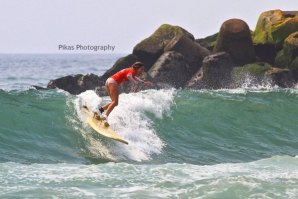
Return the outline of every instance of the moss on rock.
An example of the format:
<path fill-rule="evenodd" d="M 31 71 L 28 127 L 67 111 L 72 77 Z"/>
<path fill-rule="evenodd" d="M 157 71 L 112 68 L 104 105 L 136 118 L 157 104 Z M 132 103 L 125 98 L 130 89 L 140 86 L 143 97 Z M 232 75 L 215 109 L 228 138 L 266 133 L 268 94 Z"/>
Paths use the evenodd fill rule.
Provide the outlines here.
<path fill-rule="evenodd" d="M 200 39 L 196 39 L 197 44 L 198 43 L 202 46 L 208 49 L 208 50 L 213 51 L 214 48 L 216 44 L 217 38 L 219 33 L 216 33 L 216 34 Z"/>
<path fill-rule="evenodd" d="M 255 30 L 253 34 L 253 42 L 256 44 L 272 44 L 278 46 L 276 47 L 281 47 L 283 44 L 284 39 L 288 37 L 291 33 L 298 31 L 298 12 L 289 12 L 278 10 L 271 10 L 269 11 L 263 12 L 259 17 Z"/>
<path fill-rule="evenodd" d="M 277 54 L 275 61 L 275 66 L 279 67 L 280 68 L 287 68 L 292 69 L 290 68 L 295 68 L 295 64 L 292 64 L 293 61 L 297 58 L 298 54 L 298 31 L 297 31 L 288 36 L 285 40 L 283 49 Z"/>
<path fill-rule="evenodd" d="M 140 48 L 145 48 L 149 46 L 158 46 L 163 49 L 166 44 L 164 43 L 167 43 L 176 36 L 185 34 L 190 38 L 193 40 L 195 40 L 194 39 L 193 35 L 188 32 L 184 29 L 178 26 L 173 26 L 168 24 L 164 24 L 160 26 L 152 35 L 141 42 L 135 47 L 135 49 Z"/>
<path fill-rule="evenodd" d="M 236 67 L 236 71 L 243 74 L 249 74 L 255 76 L 263 76 L 267 70 L 269 70 L 271 67 L 271 65 L 267 63 L 263 62 L 259 62 L 255 63 L 249 64 L 242 66 L 244 67 Z"/>
<path fill-rule="evenodd" d="M 149 37 L 145 39 L 136 45 L 133 50 L 133 54 L 137 56 L 141 61 L 145 63 L 147 71 L 149 69 L 160 56 L 163 52 L 164 47 L 176 36 L 183 35 L 185 35 L 192 40 L 194 40 L 194 36 L 190 33 L 188 32 L 184 29 L 178 26 L 174 26 L 167 24 L 163 24 Z"/>

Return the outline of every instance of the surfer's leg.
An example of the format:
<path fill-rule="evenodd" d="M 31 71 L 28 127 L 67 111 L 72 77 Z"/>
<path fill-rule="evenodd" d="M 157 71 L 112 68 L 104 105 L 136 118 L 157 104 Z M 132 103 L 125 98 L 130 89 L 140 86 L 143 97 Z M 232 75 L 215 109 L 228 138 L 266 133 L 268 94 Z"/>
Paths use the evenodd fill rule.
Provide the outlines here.
<path fill-rule="evenodd" d="M 114 107 L 118 105 L 119 92 L 119 88 L 118 84 L 110 84 L 108 85 L 110 96 L 112 101 L 107 108 L 106 115 L 109 116 L 109 115 L 114 108 Z"/>
<path fill-rule="evenodd" d="M 109 103 L 103 106 L 101 107 L 105 110 L 107 110 L 109 106 L 111 103 Z"/>
<path fill-rule="evenodd" d="M 106 89 L 107 92 L 111 99 L 112 99 L 111 94 L 111 93 L 109 86 L 111 84 L 117 84 L 117 82 L 114 82 L 116 81 L 110 78 L 109 77 L 106 81 L 105 85 Z M 101 107 L 105 110 L 107 110 L 111 103 L 107 103 L 109 104 L 105 104 L 104 106 Z"/>

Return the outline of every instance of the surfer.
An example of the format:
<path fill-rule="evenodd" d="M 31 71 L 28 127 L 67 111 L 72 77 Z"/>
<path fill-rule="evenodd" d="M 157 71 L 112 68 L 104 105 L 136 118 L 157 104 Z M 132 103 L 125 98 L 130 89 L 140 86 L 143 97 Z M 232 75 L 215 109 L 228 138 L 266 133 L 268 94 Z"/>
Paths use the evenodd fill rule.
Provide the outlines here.
<path fill-rule="evenodd" d="M 140 79 L 140 77 L 144 70 L 144 64 L 141 62 L 135 62 L 132 66 L 124 69 L 116 73 L 107 79 L 105 85 L 107 91 L 112 101 L 109 103 L 99 108 L 100 117 L 103 121 L 105 124 L 105 126 L 109 126 L 107 119 L 109 115 L 112 111 L 118 104 L 119 92 L 119 88 L 120 84 L 127 82 L 129 82 L 133 84 L 133 92 L 137 92 L 140 83 L 144 84 L 146 86 L 151 86 L 154 84 L 151 82 Z M 105 109 L 107 111 L 104 113 Z"/>

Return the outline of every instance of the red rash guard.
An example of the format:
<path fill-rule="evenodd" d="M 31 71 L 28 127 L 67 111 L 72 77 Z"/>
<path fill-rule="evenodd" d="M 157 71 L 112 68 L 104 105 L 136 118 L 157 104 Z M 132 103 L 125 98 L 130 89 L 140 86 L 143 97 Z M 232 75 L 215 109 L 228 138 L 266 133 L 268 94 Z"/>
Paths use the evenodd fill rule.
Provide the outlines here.
<path fill-rule="evenodd" d="M 118 72 L 112 76 L 110 77 L 112 78 L 119 84 L 123 83 L 124 82 L 128 81 L 128 80 L 127 76 L 130 75 L 133 77 L 135 77 L 136 73 L 134 69 L 132 68 L 128 68 L 124 69 Z"/>

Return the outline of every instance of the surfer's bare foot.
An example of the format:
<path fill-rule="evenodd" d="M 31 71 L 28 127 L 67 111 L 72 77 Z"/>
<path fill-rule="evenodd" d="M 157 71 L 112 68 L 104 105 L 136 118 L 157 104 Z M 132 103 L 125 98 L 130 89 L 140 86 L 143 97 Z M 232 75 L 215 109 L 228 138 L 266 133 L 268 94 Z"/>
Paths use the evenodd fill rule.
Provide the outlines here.
<path fill-rule="evenodd" d="M 101 119 L 104 123 L 105 127 L 109 127 L 110 126 L 107 120 L 107 116 L 104 114 L 103 113 Z"/>

